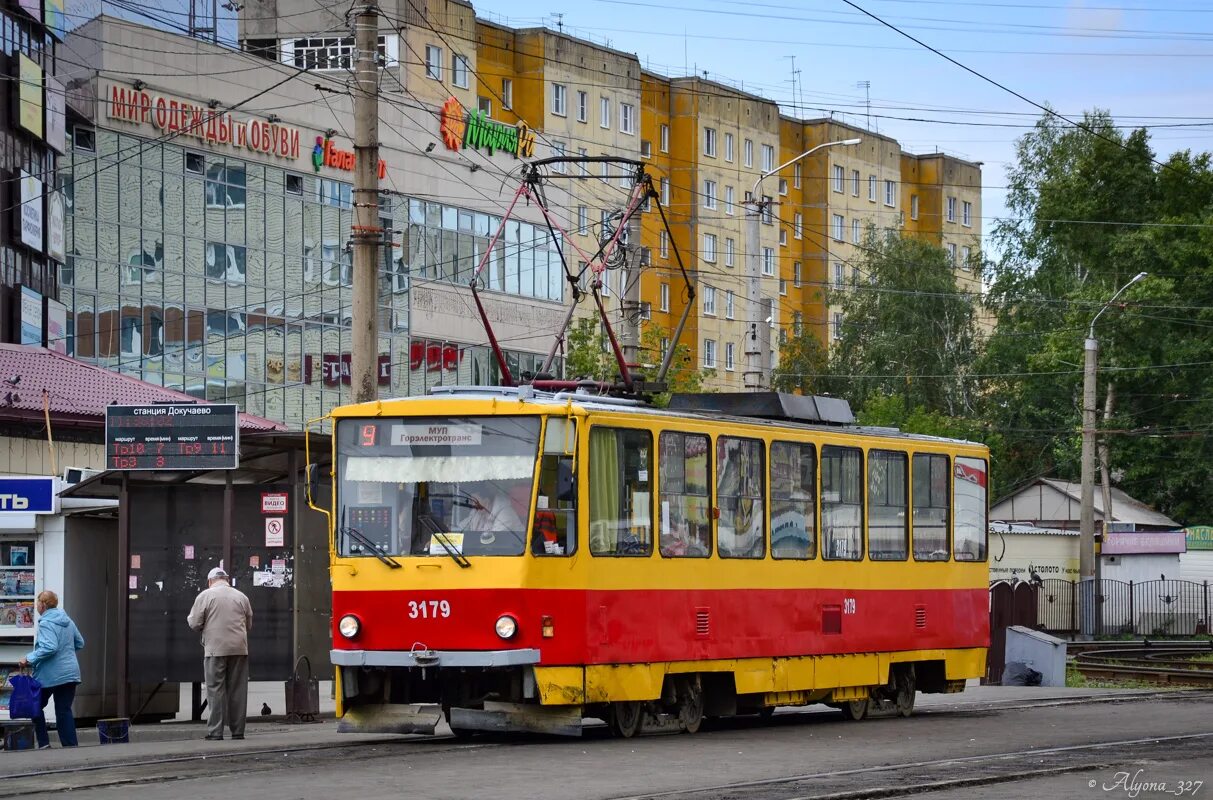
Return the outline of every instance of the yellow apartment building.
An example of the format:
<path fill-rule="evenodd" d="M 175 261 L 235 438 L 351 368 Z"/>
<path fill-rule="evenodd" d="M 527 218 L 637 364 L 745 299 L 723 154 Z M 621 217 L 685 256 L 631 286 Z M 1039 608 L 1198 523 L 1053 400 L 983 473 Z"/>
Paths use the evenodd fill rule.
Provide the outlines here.
<path fill-rule="evenodd" d="M 958 289 L 976 294 L 981 291 L 980 268 L 982 234 L 981 187 L 981 164 L 963 160 L 941 153 L 918 155 L 902 153 L 901 168 L 906 189 L 903 193 L 901 207 L 905 221 L 904 234 L 918 236 L 947 251 L 955 267 Z"/>

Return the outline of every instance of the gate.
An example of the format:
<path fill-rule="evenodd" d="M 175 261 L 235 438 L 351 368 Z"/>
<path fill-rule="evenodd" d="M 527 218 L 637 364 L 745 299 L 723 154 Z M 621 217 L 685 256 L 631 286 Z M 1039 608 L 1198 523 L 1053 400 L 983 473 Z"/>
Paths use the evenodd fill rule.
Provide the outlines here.
<path fill-rule="evenodd" d="M 1037 624 L 1037 603 L 1036 588 L 1025 582 L 1010 583 L 1000 580 L 990 586 L 990 644 L 987 661 L 986 684 L 1000 684 L 1004 667 L 1007 628 L 1016 625 L 1035 628 Z"/>

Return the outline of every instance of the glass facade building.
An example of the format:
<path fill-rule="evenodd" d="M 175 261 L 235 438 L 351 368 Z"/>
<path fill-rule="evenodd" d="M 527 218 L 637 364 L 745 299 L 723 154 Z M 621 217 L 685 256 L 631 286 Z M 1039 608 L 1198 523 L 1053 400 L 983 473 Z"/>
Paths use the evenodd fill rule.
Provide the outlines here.
<path fill-rule="evenodd" d="M 59 297 L 67 305 L 70 355 L 208 400 L 236 402 L 246 411 L 298 426 L 348 399 L 352 258 L 349 241 L 353 217 L 351 184 L 281 165 L 231 157 L 229 153 L 105 129 L 75 126 L 59 178 L 68 203 L 67 262 L 61 273 Z M 436 202 L 385 193 L 381 201 L 381 225 L 393 233 L 380 261 L 379 391 L 382 397 L 420 394 L 436 384 L 497 383 L 497 371 L 468 295 L 464 341 L 410 336 L 410 290 L 428 284 L 467 284 L 501 218 Z M 489 292 L 560 302 L 566 293 L 559 257 L 546 230 L 521 221 L 509 223 L 488 262 L 482 281 Z M 502 344 L 514 374 L 537 369 L 550 339 Z"/>

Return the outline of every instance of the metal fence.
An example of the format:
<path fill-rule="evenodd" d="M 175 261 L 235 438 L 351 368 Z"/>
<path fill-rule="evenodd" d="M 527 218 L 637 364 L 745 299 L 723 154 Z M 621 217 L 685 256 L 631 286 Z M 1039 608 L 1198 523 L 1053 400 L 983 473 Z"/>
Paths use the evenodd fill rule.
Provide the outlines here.
<path fill-rule="evenodd" d="M 1190 636 L 1210 633 L 1210 583 L 1175 580 L 1154 580 L 1141 582 L 1110 580 L 1080 582 L 1047 578 L 1035 585 L 1037 628 L 1059 634 L 1091 633 L 1097 636 Z"/>

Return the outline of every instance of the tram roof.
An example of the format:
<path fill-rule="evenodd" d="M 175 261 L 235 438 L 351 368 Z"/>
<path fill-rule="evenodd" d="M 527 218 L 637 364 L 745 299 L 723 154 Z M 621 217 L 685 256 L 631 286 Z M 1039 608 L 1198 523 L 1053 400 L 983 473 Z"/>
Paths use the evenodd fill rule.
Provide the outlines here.
<path fill-rule="evenodd" d="M 657 408 L 640 400 L 591 394 L 583 392 L 543 392 L 528 386 L 516 387 L 482 386 L 439 386 L 432 389 L 429 395 L 384 399 L 378 402 L 419 402 L 433 400 L 437 395 L 451 399 L 515 399 L 531 403 L 563 407 L 569 403 L 586 410 L 705 421 L 755 425 L 765 427 L 854 434 L 939 443 L 981 445 L 985 444 L 966 440 L 922 434 L 907 433 L 892 427 L 866 426 L 854 424 L 831 424 L 784 418 L 775 419 L 764 416 L 730 413 L 709 409 L 695 409 Z M 356 416 L 356 406 L 347 406 L 346 410 Z M 736 403 L 728 403 L 729 408 L 737 408 Z M 773 393 L 757 393 L 754 397 Z M 712 397 L 709 393 L 700 397 Z M 814 398 L 832 400 L 836 398 Z"/>

